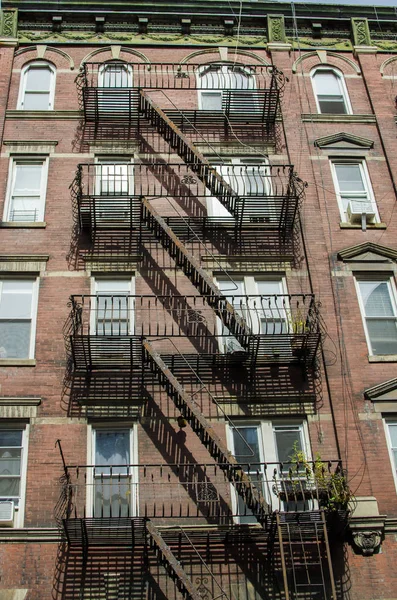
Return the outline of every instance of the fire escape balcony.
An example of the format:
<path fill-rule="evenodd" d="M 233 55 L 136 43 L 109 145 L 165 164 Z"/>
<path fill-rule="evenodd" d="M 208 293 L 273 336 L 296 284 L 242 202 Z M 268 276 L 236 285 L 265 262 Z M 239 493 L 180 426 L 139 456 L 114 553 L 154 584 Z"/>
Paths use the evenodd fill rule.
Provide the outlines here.
<path fill-rule="evenodd" d="M 149 339 L 161 354 L 207 355 L 222 364 L 245 362 L 252 364 L 291 364 L 310 365 L 314 361 L 320 340 L 320 330 L 317 307 L 313 295 L 291 294 L 287 295 L 228 296 L 214 305 L 214 297 L 198 296 L 138 296 L 122 295 L 72 296 L 70 317 L 66 327 L 67 345 L 70 349 L 75 372 L 80 374 L 112 370 L 141 373 L 143 366 L 143 340 Z M 243 340 L 241 332 L 236 334 L 223 323 L 227 300 L 242 320 L 245 326 Z M 169 345 L 168 340 L 177 340 L 178 348 Z M 232 319 L 228 327 L 237 326 Z"/>
<path fill-rule="evenodd" d="M 330 461 L 325 463 L 307 462 L 304 469 L 295 463 L 240 463 L 236 468 L 236 478 L 232 469 L 225 470 L 225 464 L 138 464 L 65 466 L 61 496 L 57 509 L 68 543 L 72 545 L 131 545 L 137 542 L 136 535 L 143 537 L 145 522 L 151 520 L 156 525 L 204 525 L 223 526 L 226 531 L 241 525 L 262 525 L 266 535 L 271 533 L 274 512 L 280 515 L 282 524 L 296 521 L 298 513 L 300 519 L 316 521 L 320 510 L 335 516 L 334 500 L 337 492 L 342 499 L 342 492 L 346 492 L 343 508 L 339 507 L 338 519 L 346 519 L 348 491 L 340 461 Z M 252 484 L 263 496 L 268 504 L 269 516 L 264 522 L 260 514 L 247 507 L 237 472 L 240 468 L 248 475 Z"/>
<path fill-rule="evenodd" d="M 140 90 L 163 90 L 165 103 L 174 107 L 172 90 L 185 91 L 199 90 L 208 96 L 202 103 L 202 110 L 188 110 L 189 118 L 194 120 L 196 125 L 213 125 L 230 121 L 232 125 L 253 125 L 274 123 L 278 114 L 280 97 L 284 84 L 284 76 L 274 66 L 258 64 L 237 65 L 225 63 L 208 65 L 190 63 L 186 64 L 156 63 L 149 64 L 129 62 L 114 61 L 105 63 L 85 62 L 76 80 L 79 92 L 80 102 L 86 122 L 110 122 L 132 124 L 138 123 L 142 112 L 140 97 Z M 177 110 L 171 110 L 172 114 L 180 115 L 180 105 Z M 171 93 L 171 98 L 166 97 L 168 89 Z M 178 93 L 178 104 L 181 97 Z"/>
<path fill-rule="evenodd" d="M 119 229 L 136 230 L 140 235 L 142 219 L 142 198 L 169 198 L 170 202 L 166 217 L 185 239 L 195 231 L 203 232 L 220 228 L 229 229 L 261 230 L 278 231 L 285 235 L 291 232 L 304 194 L 304 184 L 294 173 L 292 165 L 245 164 L 229 164 L 213 167 L 207 164 L 154 162 L 148 163 L 107 163 L 79 164 L 72 187 L 73 195 L 76 204 L 80 230 L 90 231 Z M 180 215 L 172 208 L 171 199 L 183 199 L 185 207 L 184 214 Z M 211 208 L 216 202 L 223 210 L 223 216 L 211 215 Z"/>

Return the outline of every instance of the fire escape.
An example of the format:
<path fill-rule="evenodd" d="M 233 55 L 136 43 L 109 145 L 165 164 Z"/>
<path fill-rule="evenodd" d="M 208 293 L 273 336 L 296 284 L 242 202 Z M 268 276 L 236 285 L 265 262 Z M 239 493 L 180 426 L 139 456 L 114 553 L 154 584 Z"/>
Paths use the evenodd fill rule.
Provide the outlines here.
<path fill-rule="evenodd" d="M 86 557 L 91 547 L 150 545 L 185 598 L 203 598 L 199 588 L 185 570 L 179 552 L 182 543 L 199 556 L 212 581 L 220 585 L 198 551 L 203 536 L 243 539 L 249 533 L 243 518 L 254 518 L 273 559 L 272 569 L 280 575 L 280 590 L 286 600 L 307 597 L 337 600 L 328 537 L 327 502 L 329 495 L 312 476 L 315 466 L 302 485 L 302 471 L 292 474 L 293 465 L 257 464 L 254 477 L 251 466 L 235 459 L 202 411 L 196 397 L 185 384 L 185 372 L 192 372 L 208 402 L 217 403 L 200 379 L 200 364 L 236 369 L 248 368 L 252 375 L 260 365 L 296 365 L 304 371 L 312 366 L 321 340 L 316 302 L 312 294 L 228 296 L 216 285 L 189 244 L 193 239 L 201 249 L 207 240 L 225 234 L 234 248 L 242 249 L 246 237 L 277 236 L 287 246 L 294 235 L 296 219 L 305 189 L 290 165 L 268 165 L 259 168 L 244 187 L 233 185 L 246 167 L 216 169 L 189 138 L 192 131 L 222 131 L 227 138 L 239 128 L 273 145 L 284 77 L 274 68 L 245 64 L 244 71 L 256 76 L 256 90 L 224 90 L 220 110 L 185 110 L 160 108 L 151 91 L 195 90 L 202 65 L 136 64 L 106 63 L 106 69 L 115 69 L 104 86 L 103 64 L 85 63 L 78 82 L 85 123 L 99 136 L 120 127 L 140 133 L 155 132 L 180 161 L 174 164 L 141 160 L 133 165 L 79 165 L 72 187 L 78 229 L 92 239 L 102 233 L 127 231 L 133 236 L 138 255 L 145 235 L 157 241 L 198 292 L 189 296 L 72 296 L 70 317 L 65 332 L 74 378 L 84 382 L 78 402 L 87 409 L 96 405 L 105 385 L 108 403 L 133 403 L 138 411 L 146 381 L 157 380 L 206 449 L 214 462 L 200 465 L 125 465 L 105 473 L 96 467 L 64 465 L 63 526 L 68 545 L 81 547 Z M 176 197 L 189 208 L 193 199 L 214 197 L 227 212 L 226 217 L 211 217 L 199 210 L 163 216 L 154 206 L 157 198 Z M 192 517 L 197 524 L 227 525 L 221 534 L 217 528 L 192 541 L 184 527 Z M 341 473 L 341 465 L 328 463 L 322 482 L 332 480 L 331 473 Z M 97 501 L 98 489 L 100 498 L 112 497 L 106 510 Z M 127 485 L 134 500 L 126 503 L 123 495 Z M 179 523 L 172 532 L 163 526 L 170 522 Z M 220 589 L 212 598 L 229 597 Z"/>

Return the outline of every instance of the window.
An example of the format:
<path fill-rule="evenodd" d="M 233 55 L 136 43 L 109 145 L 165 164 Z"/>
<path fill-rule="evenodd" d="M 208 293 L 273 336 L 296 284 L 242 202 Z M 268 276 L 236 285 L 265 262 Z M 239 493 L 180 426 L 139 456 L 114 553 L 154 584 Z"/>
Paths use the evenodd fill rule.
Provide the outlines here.
<path fill-rule="evenodd" d="M 397 418 L 386 422 L 386 432 L 392 466 L 395 481 L 397 486 Z"/>
<path fill-rule="evenodd" d="M 358 222 L 362 222 L 362 215 L 365 214 L 365 221 L 379 222 L 379 217 L 365 161 L 331 161 L 331 167 L 334 180 L 338 203 L 341 215 L 342 221 Z"/>
<path fill-rule="evenodd" d="M 0 359 L 26 359 L 33 358 L 34 354 L 35 324 L 35 315 L 37 300 L 37 284 L 36 280 L 14 280 L 4 279 L 0 281 Z"/>
<path fill-rule="evenodd" d="M 263 494 L 267 502 L 271 505 L 273 510 L 277 509 L 279 501 L 277 494 L 277 479 L 274 479 L 274 468 L 277 473 L 283 472 L 288 473 L 292 456 L 296 450 L 304 452 L 309 461 L 311 457 L 310 448 L 307 442 L 308 438 L 306 422 L 293 422 L 263 421 L 259 423 L 243 423 L 229 428 L 229 441 L 231 449 L 236 459 Z M 251 523 L 256 521 L 249 509 L 245 507 L 243 500 L 238 495 L 235 508 L 239 515 L 239 522 Z M 289 502 L 284 501 L 281 506 L 282 510 L 301 510 L 305 508 L 304 503 L 294 502 L 292 507 Z M 268 465 L 265 471 L 264 462 Z M 283 462 L 283 466 L 277 464 Z"/>
<path fill-rule="evenodd" d="M 92 307 L 91 316 L 91 331 L 96 335 L 132 335 L 134 330 L 134 298 L 131 296 L 133 288 L 133 280 L 129 279 L 114 280 L 106 279 L 95 279 L 95 292 L 96 298 Z"/>
<path fill-rule="evenodd" d="M 135 430 L 128 428 L 94 428 L 92 440 L 93 461 L 94 467 L 88 478 L 89 488 L 87 496 L 91 506 L 88 507 L 90 515 L 97 518 L 106 517 L 122 517 L 137 516 L 138 512 L 137 501 L 137 476 L 136 467 L 131 466 L 137 462 L 131 458 L 136 456 L 136 439 Z"/>
<path fill-rule="evenodd" d="M 216 164 L 212 165 L 234 192 L 241 197 L 258 197 L 257 202 L 263 204 L 263 198 L 271 195 L 272 191 L 269 169 L 264 161 L 247 158 L 235 158 L 229 159 L 224 159 L 221 164 Z M 210 196 L 207 200 L 207 208 L 208 216 L 213 217 L 233 218 L 229 211 L 225 208 L 217 198 Z M 275 214 L 271 204 L 267 203 L 268 211 L 261 210 L 260 214 L 267 222 L 274 218 Z M 252 222 L 256 219 L 257 211 L 255 211 L 255 215 L 252 216 Z"/>
<path fill-rule="evenodd" d="M 396 298 L 394 286 L 390 279 L 363 279 L 357 279 L 358 293 L 361 311 L 370 355 L 392 355 L 397 354 L 397 319 Z"/>
<path fill-rule="evenodd" d="M 327 68 L 316 68 L 311 74 L 313 87 L 318 111 L 319 113 L 328 114 L 352 114 L 351 107 L 346 88 L 343 76 L 339 71 Z"/>
<path fill-rule="evenodd" d="M 132 88 L 132 68 L 129 64 L 121 63 L 110 63 L 102 65 L 99 70 L 98 86 L 102 88 Z"/>
<path fill-rule="evenodd" d="M 24 509 L 23 500 L 25 492 L 26 468 L 26 461 L 25 450 L 27 446 L 27 429 L 23 428 L 0 428 L 0 502 L 13 502 L 15 511 L 14 522 L 14 526 L 19 527 L 23 526 L 23 511 Z"/>
<path fill-rule="evenodd" d="M 24 68 L 22 72 L 18 109 L 25 110 L 40 111 L 53 110 L 54 106 L 55 79 L 56 75 L 55 68 L 47 63 L 37 62 L 39 63 L 33 63 Z"/>
<path fill-rule="evenodd" d="M 44 212 L 48 167 L 48 159 L 30 159 L 26 158 L 20 159 L 11 159 L 8 184 L 7 197 L 7 201 L 5 206 L 4 221 L 29 223 L 44 221 Z"/>
<path fill-rule="evenodd" d="M 131 159 L 115 158 L 110 159 L 106 158 L 97 158 L 95 193 L 97 195 L 102 195 L 121 196 L 131 194 L 132 196 L 134 189 L 133 166 Z"/>
<path fill-rule="evenodd" d="M 276 279 L 255 278 L 252 275 L 233 279 L 217 277 L 217 284 L 219 288 L 236 310 L 245 320 L 252 333 L 256 335 L 278 335 L 284 333 L 287 328 L 287 314 L 288 308 L 286 304 L 284 279 L 280 277 Z M 220 348 L 222 352 L 233 352 L 243 350 L 238 342 L 223 325 L 219 318 L 218 323 L 218 329 L 220 336 Z M 265 344 L 260 347 L 263 352 L 269 350 Z M 269 344 L 273 346 L 274 342 L 269 340 Z"/>
<path fill-rule="evenodd" d="M 242 109 L 241 101 L 249 103 L 252 109 L 257 103 L 257 97 L 254 91 L 256 87 L 255 77 L 250 70 L 238 65 L 218 65 L 214 64 L 201 67 L 197 73 L 197 85 L 199 92 L 199 109 L 209 111 L 219 111 L 223 110 L 236 112 Z"/>

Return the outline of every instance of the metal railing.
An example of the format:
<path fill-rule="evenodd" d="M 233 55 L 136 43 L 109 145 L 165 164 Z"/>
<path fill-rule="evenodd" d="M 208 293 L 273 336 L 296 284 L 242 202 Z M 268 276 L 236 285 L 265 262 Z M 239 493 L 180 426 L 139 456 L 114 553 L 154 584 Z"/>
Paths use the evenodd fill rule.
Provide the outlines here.
<path fill-rule="evenodd" d="M 233 475 L 227 475 L 223 464 L 126 464 L 106 466 L 93 465 L 67 466 L 63 481 L 62 497 L 66 499 L 64 519 L 101 519 L 135 517 L 158 519 L 199 520 L 196 522 L 231 523 L 235 521 L 242 523 L 256 523 L 256 515 L 245 505 L 243 492 L 239 493 L 239 476 L 234 481 Z M 305 461 L 304 465 L 295 462 L 245 463 L 240 462 L 236 470 L 242 468 L 250 477 L 253 486 L 257 488 L 269 504 L 269 512 L 309 512 L 322 507 L 326 509 L 346 508 L 350 493 L 340 461 L 318 462 Z M 338 495 L 339 507 L 334 506 Z"/>
<path fill-rule="evenodd" d="M 182 64 L 174 63 L 140 63 L 115 61 L 105 62 L 86 62 L 82 67 L 79 75 L 78 85 L 94 88 L 112 89 L 120 88 L 161 89 L 195 89 L 218 90 L 228 89 L 243 90 L 254 92 L 258 89 L 267 89 L 277 91 L 283 88 L 285 81 L 283 74 L 271 65 L 252 64 L 242 65 L 235 65 L 230 63 L 207 65 L 195 63 Z"/>
<path fill-rule="evenodd" d="M 101 294 L 97 295 L 71 295 L 71 336 L 87 336 L 186 337 L 205 337 L 209 335 L 219 338 L 233 337 L 232 333 L 224 326 L 213 307 L 213 301 L 208 302 L 206 296 L 161 296 L 114 294 Z M 314 294 L 265 295 L 232 295 L 227 293 L 227 299 L 245 321 L 252 336 L 289 336 L 301 336 L 320 331 Z"/>

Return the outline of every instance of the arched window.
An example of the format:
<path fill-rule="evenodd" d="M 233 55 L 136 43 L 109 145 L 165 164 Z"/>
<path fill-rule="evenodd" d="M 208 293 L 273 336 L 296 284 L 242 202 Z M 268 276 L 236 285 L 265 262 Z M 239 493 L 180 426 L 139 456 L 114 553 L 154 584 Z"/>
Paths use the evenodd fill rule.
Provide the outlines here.
<path fill-rule="evenodd" d="M 54 67 L 48 63 L 44 62 L 35 62 L 26 66 L 22 71 L 20 90 L 18 105 L 18 109 L 23 110 L 41 111 L 54 109 L 54 100 L 56 72 Z"/>
<path fill-rule="evenodd" d="M 314 93 L 316 100 L 317 108 L 319 113 L 328 114 L 352 114 L 352 111 L 344 79 L 342 74 L 336 70 L 325 67 L 319 67 L 312 71 L 311 75 Z"/>
<path fill-rule="evenodd" d="M 100 67 L 98 77 L 98 87 L 105 88 L 128 88 L 132 87 L 132 66 L 125 63 L 119 62 L 113 62 L 111 63 L 105 63 Z"/>
<path fill-rule="evenodd" d="M 197 85 L 199 92 L 199 109 L 211 111 L 216 110 L 237 110 L 241 109 L 241 100 L 247 107 L 247 103 L 251 108 L 256 104 L 257 100 L 255 92 L 256 86 L 255 77 L 250 68 L 232 64 L 228 65 L 210 64 L 199 68 L 197 72 Z"/>

